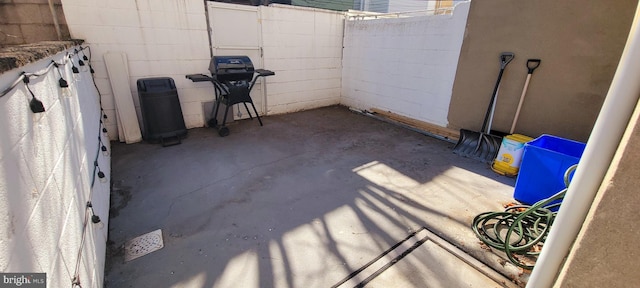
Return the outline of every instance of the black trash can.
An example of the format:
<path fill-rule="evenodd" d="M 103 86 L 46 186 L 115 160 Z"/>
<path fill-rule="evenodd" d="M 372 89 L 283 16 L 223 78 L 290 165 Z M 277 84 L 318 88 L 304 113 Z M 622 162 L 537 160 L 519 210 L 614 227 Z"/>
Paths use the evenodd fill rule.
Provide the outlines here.
<path fill-rule="evenodd" d="M 165 146 L 180 144 L 182 139 L 187 135 L 187 131 L 184 120 L 176 87 L 173 79 L 168 77 L 160 77 L 156 78 L 146 78 L 137 80 L 137 87 L 140 103 L 140 107 L 143 120 L 143 138 L 147 141 L 153 143 L 160 143 Z"/>

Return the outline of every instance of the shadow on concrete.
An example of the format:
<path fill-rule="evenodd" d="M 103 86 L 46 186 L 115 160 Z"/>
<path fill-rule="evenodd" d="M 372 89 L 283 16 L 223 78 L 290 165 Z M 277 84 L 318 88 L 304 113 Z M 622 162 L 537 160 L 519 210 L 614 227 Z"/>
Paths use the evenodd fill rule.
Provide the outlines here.
<path fill-rule="evenodd" d="M 112 202 L 113 211 L 109 229 L 109 253 L 106 277 L 106 287 L 330 287 L 417 229 L 424 227 L 488 263 L 495 260 L 480 248 L 469 226 L 474 215 L 489 210 L 500 210 L 502 204 L 510 201 L 514 180 L 493 174 L 484 164 L 451 154 L 451 144 L 350 112 L 346 108 L 335 106 L 291 114 L 265 117 L 265 127 L 259 127 L 257 122 L 243 121 L 230 126 L 231 135 L 222 139 L 211 129 L 192 129 L 181 145 L 166 148 L 144 143 L 131 145 L 113 144 L 113 181 Z M 123 262 L 122 247 L 126 240 L 156 229 L 163 229 L 165 245 L 163 249 L 130 262 Z M 412 282 L 417 287 L 453 287 L 451 283 L 426 283 Z"/>

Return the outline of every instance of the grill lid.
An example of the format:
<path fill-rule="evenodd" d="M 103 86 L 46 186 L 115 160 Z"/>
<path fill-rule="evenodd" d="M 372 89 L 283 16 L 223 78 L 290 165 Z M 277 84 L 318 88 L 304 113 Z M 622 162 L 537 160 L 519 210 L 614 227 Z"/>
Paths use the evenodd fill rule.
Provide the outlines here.
<path fill-rule="evenodd" d="M 214 56 L 210 63 L 209 69 L 213 77 L 221 82 L 232 81 L 243 81 L 241 80 L 251 81 L 254 73 L 254 67 L 249 57 L 247 56 Z"/>

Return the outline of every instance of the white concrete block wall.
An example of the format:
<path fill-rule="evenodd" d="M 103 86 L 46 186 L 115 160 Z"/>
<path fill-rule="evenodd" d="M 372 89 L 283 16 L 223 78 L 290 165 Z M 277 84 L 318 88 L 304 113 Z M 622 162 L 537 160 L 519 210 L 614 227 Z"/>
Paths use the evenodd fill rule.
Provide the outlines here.
<path fill-rule="evenodd" d="M 264 68 L 274 70 L 277 75 L 266 79 L 266 114 L 285 113 L 335 104 L 342 104 L 364 109 L 375 107 L 446 127 L 449 102 L 469 6 L 468 2 L 458 3 L 454 14 L 395 19 L 348 21 L 345 29 L 344 14 L 331 11 L 282 5 L 261 6 L 259 11 Z M 91 45 L 98 86 L 103 95 L 103 105 L 110 118 L 108 125 L 111 139 L 117 139 L 115 106 L 102 55 L 110 51 L 126 52 L 129 60 L 130 86 L 140 119 L 136 80 L 151 77 L 172 77 L 176 83 L 187 128 L 204 126 L 202 103 L 214 100 L 213 89 L 209 83 L 192 83 L 183 76 L 192 73 L 207 73 L 210 51 L 204 3 L 200 0 L 147 0 L 125 1 L 62 0 L 71 35 L 84 40 Z"/>
<path fill-rule="evenodd" d="M 458 3 L 452 15 L 440 15 L 405 18 L 347 21 L 345 29 L 341 104 L 362 109 L 378 108 L 441 126 L 446 126 L 450 99 L 469 9 L 469 2 Z"/>
<path fill-rule="evenodd" d="M 264 68 L 275 71 L 276 75 L 267 78 L 267 114 L 275 114 L 292 112 L 336 104 L 340 103 L 342 70 L 341 66 L 344 17 L 342 13 L 332 11 L 308 8 L 279 5 L 261 7 L 262 38 L 264 53 Z"/>
<path fill-rule="evenodd" d="M 136 81 L 141 78 L 162 77 L 172 77 L 176 83 L 185 121 L 187 128 L 202 127 L 204 123 L 201 103 L 214 100 L 213 89 L 210 83 L 193 83 L 185 78 L 185 74 L 206 73 L 210 58 L 210 52 L 204 2 L 200 0 L 129 0 L 109 1 L 87 0 L 62 0 L 63 8 L 72 38 L 82 39 L 92 47 L 94 68 L 96 72 L 98 86 L 103 95 L 103 105 L 111 120 L 108 124 L 110 138 L 116 140 L 118 135 L 113 96 L 103 60 L 103 54 L 110 51 L 126 53 L 129 61 L 130 86 L 138 114 L 138 121 L 142 123 L 140 113 Z"/>
<path fill-rule="evenodd" d="M 46 109 L 45 113 L 33 114 L 29 107 L 30 94 L 22 83 L 0 100 L 0 202 L 0 272 L 38 272 L 47 273 L 48 287 L 71 287 L 71 280 L 76 269 L 78 250 L 83 247 L 82 260 L 78 270 L 83 287 L 102 287 L 107 235 L 109 196 L 109 184 L 97 181 L 91 188 L 94 160 L 97 154 L 100 169 L 110 178 L 110 158 L 99 151 L 98 136 L 108 137 L 100 131 L 100 115 L 99 96 L 92 83 L 90 73 L 71 74 L 71 64 L 61 67 L 62 76 L 69 82 L 70 87 L 66 89 L 58 88 L 58 72 L 53 70 L 41 77 L 31 78 L 29 86 L 39 100 L 43 102 Z M 21 71 L 32 72 L 42 71 L 52 60 L 61 63 L 66 60 L 65 53 L 60 53 L 52 57 L 3 73 L 0 77 L 0 88 L 4 89 L 17 79 Z M 87 201 L 92 201 L 95 213 L 103 220 L 103 225 L 88 224 L 84 247 L 81 242 Z M 108 140 L 103 142 L 110 150 Z M 77 66 L 77 57 L 72 57 Z M 73 49 L 66 52 L 74 53 Z"/>

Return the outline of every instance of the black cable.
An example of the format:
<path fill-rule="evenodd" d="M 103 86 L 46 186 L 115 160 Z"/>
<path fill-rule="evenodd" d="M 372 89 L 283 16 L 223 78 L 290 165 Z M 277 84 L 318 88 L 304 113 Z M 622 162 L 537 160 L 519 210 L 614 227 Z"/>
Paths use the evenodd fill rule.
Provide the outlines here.
<path fill-rule="evenodd" d="M 102 141 L 102 133 L 107 133 L 106 127 L 104 127 L 104 123 L 101 119 L 106 119 L 108 118 L 102 106 L 102 95 L 99 90 L 95 81 L 95 77 L 93 73 L 91 75 L 92 82 L 95 88 L 98 95 L 99 106 L 100 108 L 98 140 L 99 145 L 98 150 L 94 159 L 94 167 L 92 175 L 91 186 L 92 188 L 94 185 L 96 176 L 103 178 L 105 177 L 104 173 L 100 169 L 97 162 L 101 151 L 104 152 L 106 147 Z M 87 49 L 89 53 L 89 57 L 87 58 L 88 64 L 91 68 L 91 53 L 90 46 L 86 46 L 84 49 L 82 46 L 80 51 Z"/>
<path fill-rule="evenodd" d="M 86 232 L 88 224 L 88 209 L 85 209 L 83 227 L 82 231 L 82 235 L 80 244 L 80 248 L 78 250 L 76 264 L 72 280 L 72 287 L 82 287 L 80 283 L 79 272 L 80 265 L 82 257 L 82 252 L 84 245 L 84 244 L 86 237 Z"/>
<path fill-rule="evenodd" d="M 46 68 L 42 72 L 38 73 L 29 73 L 23 72 L 26 76 L 33 77 L 40 77 L 46 75 L 50 70 L 51 72 L 52 67 L 54 67 L 54 63 L 49 63 Z"/>
<path fill-rule="evenodd" d="M 0 98 L 5 96 L 11 92 L 20 82 L 24 82 L 24 77 L 40 77 L 45 75 L 52 70 L 53 67 L 58 67 L 58 65 L 62 65 L 63 66 L 67 64 L 65 63 L 59 64 L 52 60 L 46 67 L 42 72 L 38 73 L 32 72 L 34 73 L 22 72 L 20 75 L 11 85 L 0 92 Z"/>

